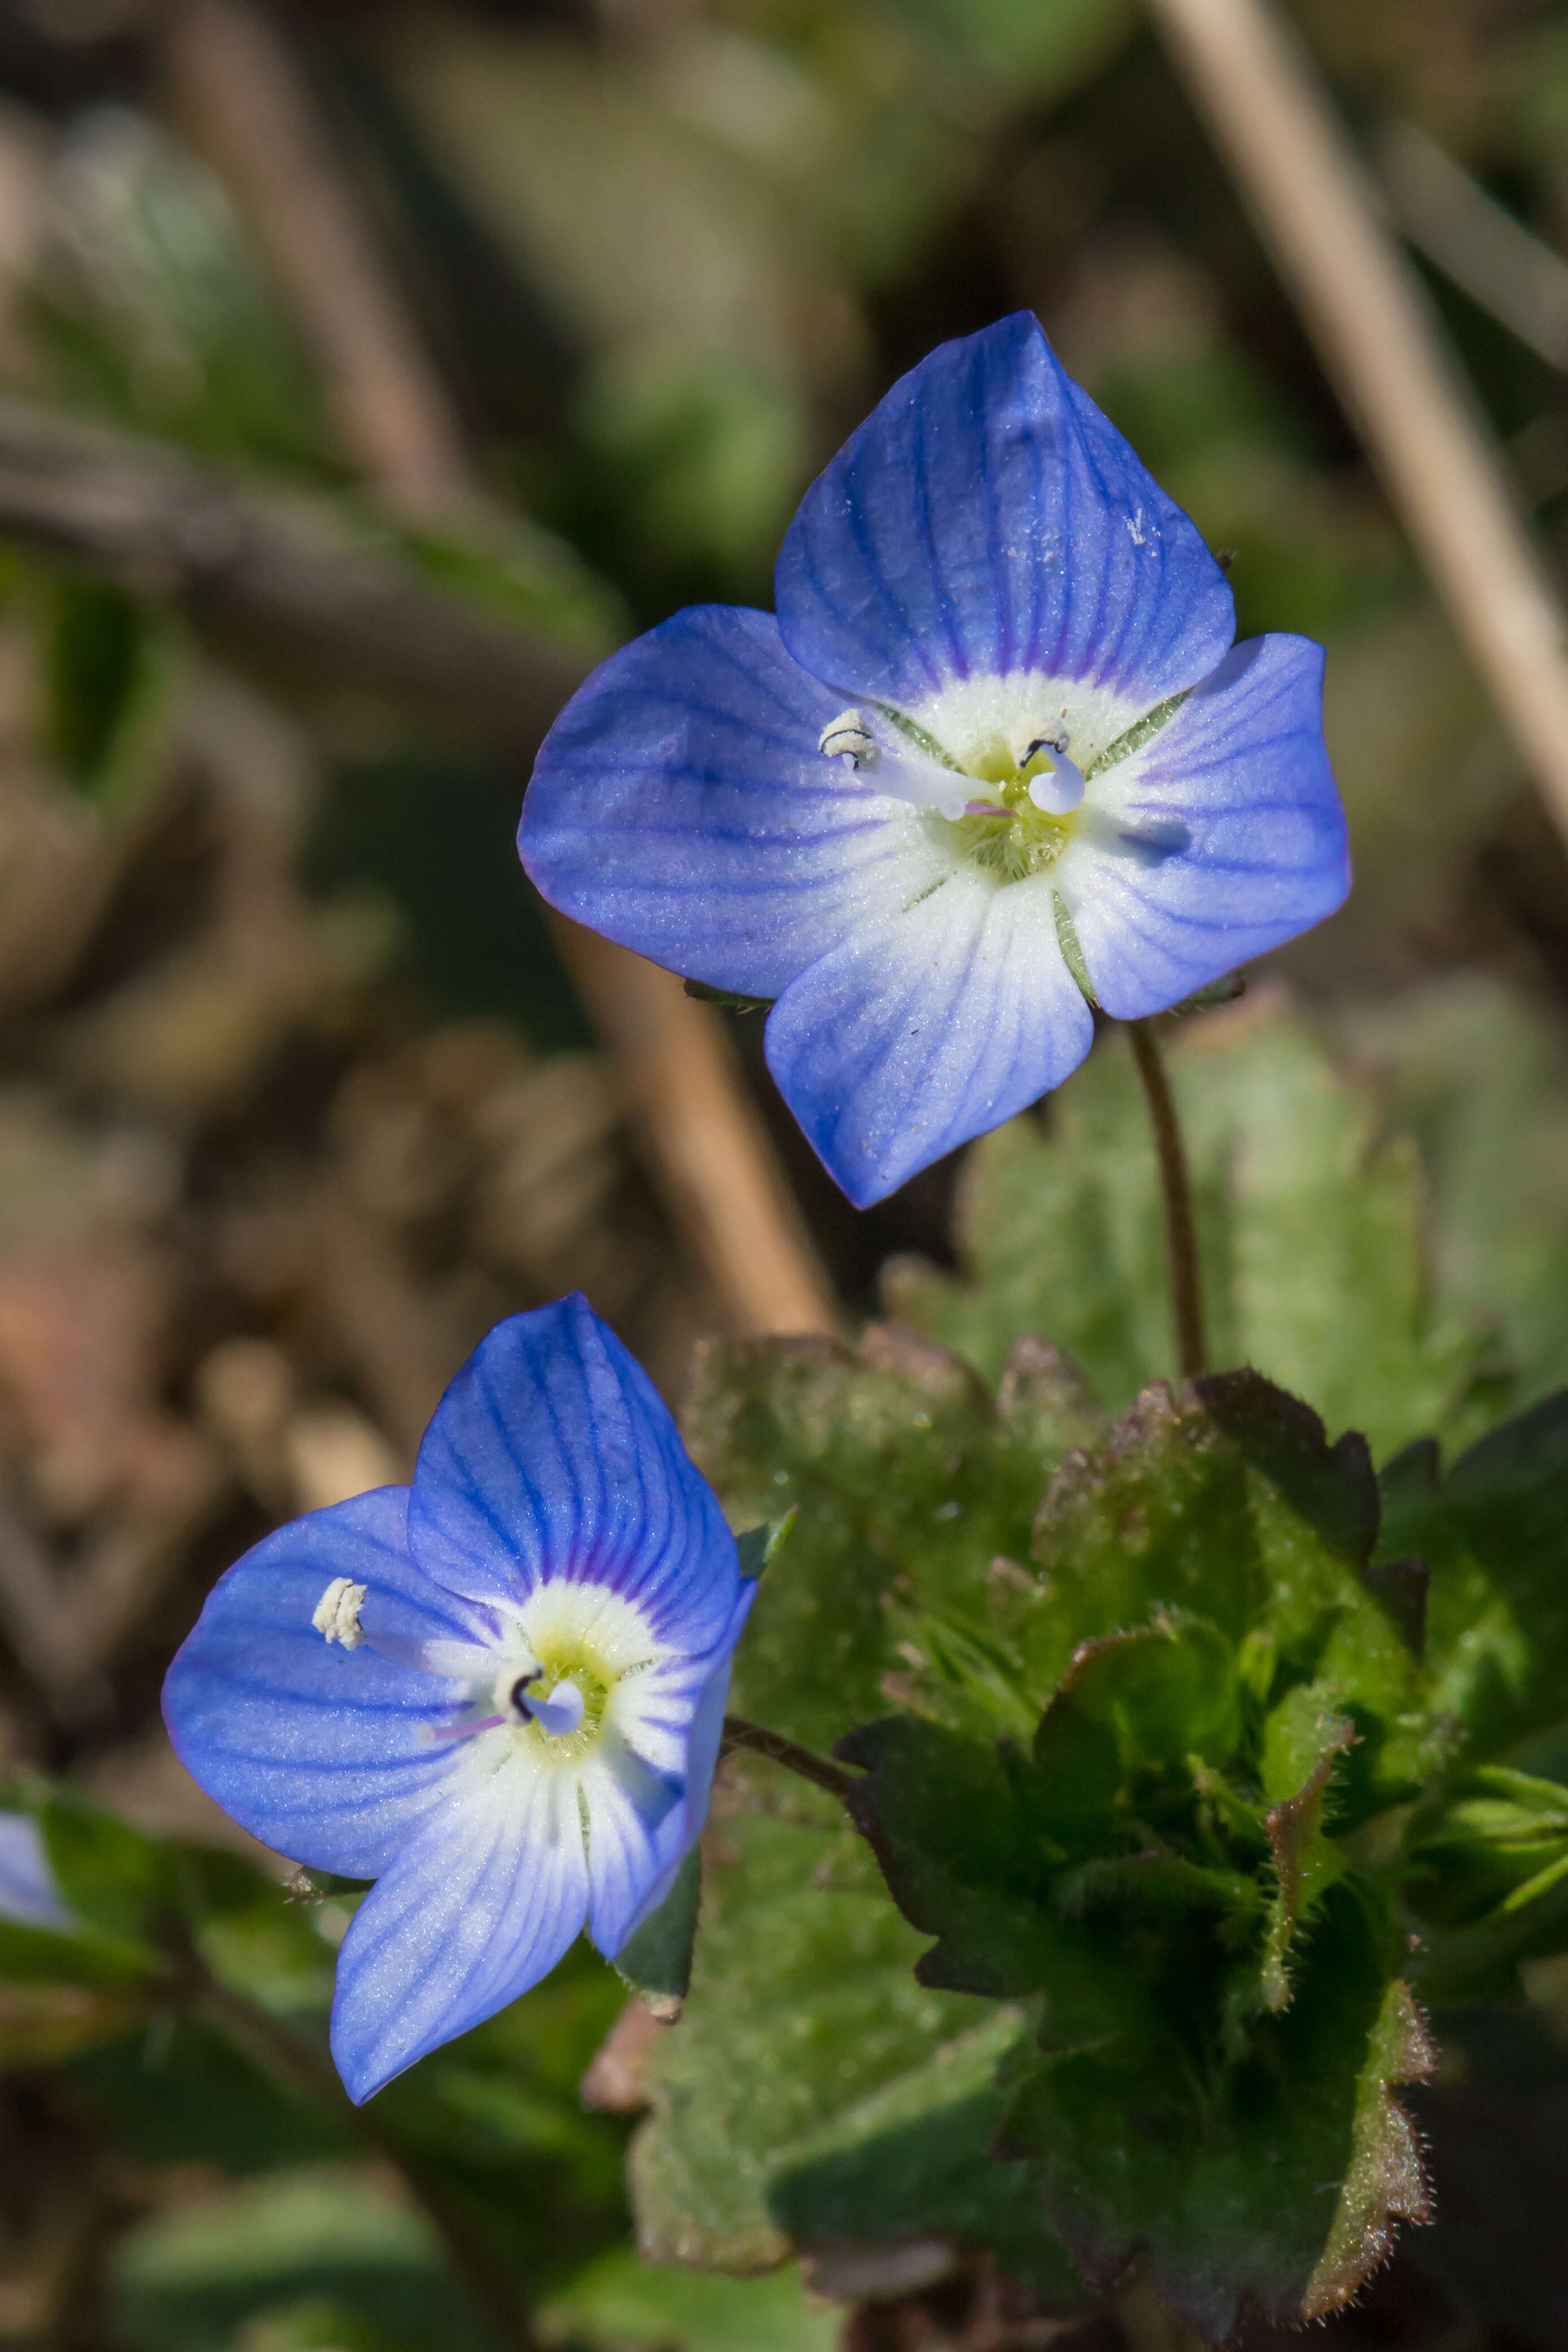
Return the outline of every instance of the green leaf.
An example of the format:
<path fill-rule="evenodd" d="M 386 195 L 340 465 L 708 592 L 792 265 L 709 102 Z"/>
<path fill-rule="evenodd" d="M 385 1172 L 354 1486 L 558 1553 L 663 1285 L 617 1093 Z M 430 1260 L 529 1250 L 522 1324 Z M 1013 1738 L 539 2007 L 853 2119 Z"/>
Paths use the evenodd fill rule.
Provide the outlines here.
<path fill-rule="evenodd" d="M 177 634 L 169 623 L 116 585 L 68 574 L 40 575 L 44 612 L 43 731 L 46 745 L 72 789 L 109 811 L 133 811 L 155 781 L 166 755 L 183 669 Z"/>
<path fill-rule="evenodd" d="M 1050 2216 L 1089 2284 L 1111 2286 L 1141 2249 L 1157 2293 L 1181 2319 L 1212 2342 L 1229 2337 L 1247 2306 L 1279 2323 L 1319 2315 L 1346 2300 L 1387 2248 L 1394 2217 L 1425 2218 L 1426 2203 L 1415 2137 L 1392 2092 L 1429 2071 L 1430 2058 L 1407 1992 L 1387 1978 L 1386 1937 L 1348 1885 L 1331 1889 L 1307 1946 L 1289 2007 L 1255 2022 L 1244 2054 L 1229 2063 L 1174 2027 L 1045 2050 L 1020 2079 L 1003 2144 L 1032 2158 Z"/>
<path fill-rule="evenodd" d="M 857 1356 L 826 1339 L 708 1342 L 684 1421 L 689 1444 L 734 1520 L 743 1525 L 794 1505 L 799 1511 L 784 1556 L 764 1579 L 736 1660 L 733 1705 L 738 1712 L 818 1749 L 886 1706 L 885 1679 L 909 1666 L 900 1641 L 918 1642 L 921 1612 L 981 1631 L 994 1568 L 1034 1583 L 1026 1566 L 1031 1520 L 1051 1465 L 1097 1422 L 1060 1360 L 1031 1341 L 1006 1372 L 994 1402 L 968 1366 L 893 1327 L 871 1326 Z"/>
<path fill-rule="evenodd" d="M 1344 1023 L 1350 1050 L 1383 1071 L 1394 1115 L 1417 1140 L 1426 1181 L 1428 1242 L 1436 1288 L 1449 1313 L 1491 1331 L 1517 1381 L 1517 1403 L 1527 1404 L 1568 1381 L 1568 1195 L 1559 1175 L 1568 1154 L 1568 1052 L 1554 1008 L 1490 973 L 1468 970 L 1411 990 L 1385 991 Z"/>
<path fill-rule="evenodd" d="M 500 2342 L 446 2268 L 429 2221 L 373 2175 L 337 2165 L 285 2169 L 198 2203 L 153 2213 L 132 2229 L 116 2248 L 114 2287 L 116 2336 L 139 2352 L 202 2352 L 228 2342 L 250 2315 L 312 2300 L 341 2307 L 384 2330 L 393 2345 L 444 2352 L 490 2352 Z"/>
<path fill-rule="evenodd" d="M 1283 1780 L 1294 1780 L 1303 1760 L 1302 1747 L 1315 1751 L 1301 1784 L 1272 1805 L 1264 1822 L 1279 1882 L 1269 1917 L 1261 1970 L 1261 1991 L 1266 2008 L 1276 2011 L 1288 2006 L 1292 1990 L 1286 1958 L 1298 1930 L 1345 1868 L 1343 1856 L 1324 1832 L 1323 1819 L 1330 1781 L 1338 1760 L 1354 1741 L 1354 1727 L 1347 1719 L 1325 1717 L 1317 1689 L 1308 1685 L 1292 1693 L 1267 1727 L 1262 1777 L 1267 1793 Z"/>
<path fill-rule="evenodd" d="M 629 618 L 615 591 L 596 576 L 568 542 L 519 517 L 508 516 L 503 524 L 492 517 L 472 529 L 400 526 L 378 516 L 379 530 L 428 578 L 498 617 L 545 634 L 589 656 L 604 656 L 627 633 Z"/>
<path fill-rule="evenodd" d="M 47 1797 L 38 1808 L 37 1817 L 52 1874 L 65 1906 L 89 1928 L 128 1948 L 156 1955 L 183 1908 L 178 1865 L 174 1849 L 139 1831 L 115 1814 L 64 1791 Z"/>
<path fill-rule="evenodd" d="M 858 2101 L 816 2133 L 792 2145 L 781 2160 L 772 2192 L 772 2208 L 795 2240 L 808 2247 L 831 2249 L 837 2262 L 937 2237 L 957 2248 L 987 2250 L 1004 2273 L 1048 2300 L 1073 2305 L 1081 2300 L 1081 2285 L 1043 2216 L 1036 2189 L 1024 2165 L 997 2161 L 994 2147 L 1006 2101 L 1001 2080 L 1030 2039 L 1026 2012 L 1008 2004 L 987 2020 L 940 2044 L 927 2060 Z"/>
<path fill-rule="evenodd" d="M 967 1719 L 948 1707 L 931 1673 L 915 1685 L 925 1712 L 871 1722 L 839 1742 L 837 1755 L 866 1773 L 848 1799 L 903 1915 L 933 1940 L 916 1972 L 930 1986 L 1041 2004 L 1037 2052 L 1016 2053 L 1019 2096 L 1003 2145 L 1036 2158 L 1050 2216 L 1091 2283 L 1109 2283 L 1146 2242 L 1161 2293 L 1194 2326 L 1223 2336 L 1248 2295 L 1276 2317 L 1308 2315 L 1351 2293 L 1357 2253 L 1385 2240 L 1392 2211 L 1416 2210 L 1409 2133 L 1389 2097 L 1398 2055 L 1381 2024 L 1403 1951 L 1389 1878 L 1353 1871 L 1347 1834 L 1411 1798 L 1445 1753 L 1408 1640 L 1366 1572 L 1378 1532 L 1378 1493 L 1363 1440 L 1333 1444 L 1309 1409 L 1250 1371 L 1148 1392 L 1103 1445 L 1073 1453 L 1055 1475 L 1036 1522 L 1037 1584 L 991 1587 L 991 1643 L 1018 1698 L 1043 1692 L 1042 1712 L 1026 1749 L 1001 1707 L 979 1737 L 979 1683 Z"/>
<path fill-rule="evenodd" d="M 616 2347 L 618 2352 L 835 2352 L 842 2323 L 836 2314 L 806 2300 L 797 2271 L 784 2271 L 761 2279 L 740 2280 L 708 2277 L 678 2268 L 658 2268 L 639 2261 L 628 2248 L 617 2247 L 593 2263 L 540 2313 L 541 2332 L 548 2340 Z"/>
<path fill-rule="evenodd" d="M 1426 2221 L 1431 2210 L 1419 2140 L 1408 2116 L 1393 2095 L 1396 2087 L 1424 2084 L 1436 2069 L 1436 2056 L 1422 2017 L 1405 1984 L 1397 1979 L 1386 1990 L 1371 2032 L 1356 2093 L 1351 2151 L 1327 2243 L 1315 2265 L 1300 2304 L 1303 2317 L 1320 2317 L 1345 2305 L 1392 2249 L 1394 2221 Z"/>
<path fill-rule="evenodd" d="M 1383 1558 L 1418 1555 L 1431 1571 L 1426 1609 L 1426 1641 L 1435 1708 L 1458 1719 L 1468 1734 L 1468 1756 L 1478 1761 L 1496 1757 L 1521 1740 L 1560 1725 L 1568 1713 L 1568 1394 L 1563 1391 L 1502 1425 L 1462 1454 L 1445 1478 L 1436 1445 L 1414 1446 L 1389 1465 L 1383 1480 L 1384 1526 L 1379 1549 Z"/>
<path fill-rule="evenodd" d="M 1331 1447 L 1318 1416 L 1253 1372 L 1208 1377 L 1174 1397 L 1162 1386 L 1148 1391 L 1102 1449 L 1079 1449 L 1062 1465 L 1044 1496 L 1033 1529 L 1033 1557 L 1045 1574 L 1037 1591 L 994 1583 L 989 1595 L 992 1630 L 1038 1707 L 1047 1701 L 1078 1646 L 1110 1626 L 1132 1627 L 1167 1611 L 1200 1615 L 1247 1651 L 1247 1668 L 1265 1701 L 1310 1679 L 1331 1688 L 1358 1727 L 1352 1809 L 1359 1815 L 1413 1790 L 1430 1759 L 1409 1719 L 1417 1681 L 1415 1658 L 1366 1571 L 1378 1531 L 1378 1492 L 1363 1440 L 1349 1433 Z"/>
<path fill-rule="evenodd" d="M 30 319 L 66 399 L 138 430 L 167 436 L 216 457 L 279 466 L 321 479 L 335 473 L 317 371 L 259 268 L 220 178 L 139 111 L 107 108 L 79 123 L 60 201 L 71 226 L 44 250 Z"/>
<path fill-rule="evenodd" d="M 1182 1027 L 1168 1043 L 1171 1075 L 1193 1171 L 1205 1303 L 1214 1360 L 1253 1365 L 1290 1391 L 1310 1397 L 1331 1425 L 1363 1429 L 1379 1457 L 1429 1428 L 1478 1425 L 1466 1402 L 1488 1344 L 1468 1301 L 1464 1318 L 1435 1304 L 1425 1256 L 1420 1167 L 1409 1138 L 1389 1134 L 1382 1104 L 1366 1082 L 1340 1073 L 1313 1029 L 1261 995 L 1232 1013 Z M 961 1181 L 957 1225 L 963 1275 L 956 1280 L 910 1261 L 895 1262 L 885 1280 L 890 1310 L 996 1378 L 1006 1349 L 1024 1332 L 1046 1333 L 1083 1367 L 1094 1387 L 1115 1412 L 1174 1362 L 1159 1193 L 1145 1105 L 1125 1043 L 1114 1031 L 1051 1100 L 1049 1126 L 1026 1114 L 976 1145 Z"/>
<path fill-rule="evenodd" d="M 1042 1897 L 1050 1864 L 1067 1859 L 1062 1847 L 1047 1838 L 1043 1821 L 1044 1794 L 1014 1749 L 987 1746 L 934 1723 L 901 1715 L 865 1727 L 840 1741 L 837 1753 L 867 1773 L 850 1801 L 852 1816 L 870 1843 L 900 1910 L 912 1925 L 939 1940 L 919 1958 L 915 1974 L 925 1984 L 1001 1999 L 1035 1993 L 1084 1941 L 1070 1925 L 1058 1930 Z"/>
<path fill-rule="evenodd" d="M 1552 1890 L 1568 1873 L 1568 1786 L 1493 1764 L 1458 1776 L 1431 1809 L 1424 1810 L 1412 1823 L 1404 1849 L 1413 1874 L 1407 1891 L 1426 1917 L 1452 1925 L 1519 1915 Z"/>
<path fill-rule="evenodd" d="M 1419 1990 L 1437 2000 L 1518 2000 L 1520 1962 L 1568 1952 L 1568 1786 L 1500 1765 L 1486 1765 L 1457 1774 L 1412 1820 L 1404 1843 L 1405 1898 L 1422 1932 L 1412 1967 Z"/>
<path fill-rule="evenodd" d="M 935 2236 L 994 2252 L 1016 2274 L 1072 2292 L 1072 2279 L 1017 2166 L 993 2164 L 988 2153 L 1005 2103 L 994 2079 L 999 2060 L 1027 2031 L 1022 2016 L 922 1988 L 910 1969 L 920 1940 L 887 1903 L 865 1850 L 814 1796 L 786 1814 L 727 1812 L 716 1826 L 692 1988 L 680 2024 L 656 2044 L 647 2071 L 655 2114 L 635 2142 L 631 2177 L 641 2247 L 647 2259 L 744 2271 L 770 2267 L 795 2248 L 896 2247 Z M 771 1766 L 753 1766 L 753 1791 L 775 1786 Z"/>

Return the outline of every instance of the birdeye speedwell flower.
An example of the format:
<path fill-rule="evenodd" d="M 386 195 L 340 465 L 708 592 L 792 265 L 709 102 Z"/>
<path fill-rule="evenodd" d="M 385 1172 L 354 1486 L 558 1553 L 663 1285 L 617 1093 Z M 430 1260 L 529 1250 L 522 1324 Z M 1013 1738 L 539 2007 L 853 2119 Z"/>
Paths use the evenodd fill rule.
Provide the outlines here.
<path fill-rule="evenodd" d="M 735 1542 L 651 1383 L 579 1296 L 500 1324 L 480 1346 L 441 1402 L 422 1444 L 411 1487 L 386 1487 L 303 1517 L 266 1538 L 223 1576 L 169 1672 L 163 1704 L 174 1747 L 194 1776 L 237 1822 L 302 1864 L 374 1881 L 339 1954 L 331 2050 L 350 2092 L 361 2100 L 427 2051 L 496 2012 L 552 1969 L 583 1928 L 612 1957 L 664 1897 L 702 1825 L 719 1749 L 731 1654 L 756 1585 L 741 1576 Z"/>
<path fill-rule="evenodd" d="M 1349 888 L 1345 829 L 1321 734 L 1321 649 L 1292 635 L 1235 645 L 1228 582 L 1189 520 L 1058 362 L 1033 317 L 1022 313 L 936 352 L 896 385 L 806 494 L 778 559 L 774 616 L 725 606 L 682 611 L 603 664 L 558 719 L 538 760 L 519 835 L 525 866 L 545 897 L 570 915 L 677 971 L 723 991 L 770 1000 L 766 1058 L 784 1094 L 832 1175 L 862 1206 L 1058 1084 L 1089 1050 L 1092 1002 L 1124 1019 L 1164 1009 L 1322 919 Z"/>

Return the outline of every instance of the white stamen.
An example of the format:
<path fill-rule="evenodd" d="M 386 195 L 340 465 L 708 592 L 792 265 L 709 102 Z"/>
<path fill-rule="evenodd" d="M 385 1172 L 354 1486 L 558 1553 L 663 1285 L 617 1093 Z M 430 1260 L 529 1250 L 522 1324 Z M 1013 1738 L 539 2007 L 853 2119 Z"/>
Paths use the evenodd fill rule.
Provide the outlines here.
<path fill-rule="evenodd" d="M 841 757 L 851 770 L 877 763 L 878 745 L 867 729 L 862 714 L 858 709 L 850 709 L 841 713 L 823 730 L 818 741 L 818 751 L 826 757 Z"/>
<path fill-rule="evenodd" d="M 523 1708 L 551 1737 L 563 1737 L 578 1728 L 584 1718 L 585 1708 L 584 1696 L 575 1683 L 565 1679 L 556 1684 L 548 1696 L 536 1697 L 527 1691 L 522 1692 L 521 1702 Z"/>
<path fill-rule="evenodd" d="M 366 1595 L 366 1586 L 342 1576 L 330 1582 L 317 1605 L 311 1619 L 312 1627 L 322 1634 L 329 1644 L 336 1642 L 350 1650 L 363 1643 L 364 1636 L 361 1628 L 359 1612 Z"/>

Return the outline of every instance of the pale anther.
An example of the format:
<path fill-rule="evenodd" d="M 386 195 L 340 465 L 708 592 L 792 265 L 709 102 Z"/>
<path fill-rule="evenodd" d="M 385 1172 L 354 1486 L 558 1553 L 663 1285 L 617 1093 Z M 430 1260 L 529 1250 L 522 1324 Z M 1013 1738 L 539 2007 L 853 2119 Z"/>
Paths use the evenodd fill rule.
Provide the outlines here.
<path fill-rule="evenodd" d="M 1016 728 L 1007 739 L 1007 747 L 1017 769 L 1022 772 L 1039 752 L 1060 753 L 1068 750 L 1069 737 L 1065 726 L 1058 724 L 1053 728 L 1044 727 L 1035 720 Z"/>
<path fill-rule="evenodd" d="M 858 709 L 850 709 L 841 713 L 823 730 L 818 741 L 818 751 L 828 757 L 841 757 L 854 770 L 875 761 L 878 749 L 875 740 L 867 730 L 862 714 Z"/>
<path fill-rule="evenodd" d="M 311 1624 L 330 1643 L 336 1642 L 351 1651 L 364 1641 L 358 1616 L 368 1588 L 345 1577 L 338 1577 L 327 1586 L 312 1615 Z"/>

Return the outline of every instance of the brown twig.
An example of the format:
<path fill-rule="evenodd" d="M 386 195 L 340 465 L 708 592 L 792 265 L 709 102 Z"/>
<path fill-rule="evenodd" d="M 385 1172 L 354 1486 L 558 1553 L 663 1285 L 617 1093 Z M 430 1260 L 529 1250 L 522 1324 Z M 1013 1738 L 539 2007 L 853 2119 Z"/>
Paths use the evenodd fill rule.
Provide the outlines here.
<path fill-rule="evenodd" d="M 1135 1020 L 1126 1024 L 1151 1117 L 1162 1189 L 1172 1310 L 1180 1370 L 1184 1379 L 1198 1378 L 1207 1369 L 1197 1244 L 1189 1172 L 1176 1109 L 1163 1056 L 1149 1020 Z"/>
<path fill-rule="evenodd" d="M 309 91 L 271 27 L 243 0 L 169 0 L 161 47 L 174 111 L 195 143 L 203 147 L 262 238 L 266 254 L 313 350 L 345 449 L 367 470 L 386 506 L 414 520 L 436 521 L 482 503 L 443 392 L 355 205 L 344 200 L 340 172 Z"/>
<path fill-rule="evenodd" d="M 181 605 L 197 625 L 245 640 L 313 677 L 363 684 L 428 707 L 508 746 L 532 750 L 588 667 L 583 660 L 431 583 L 370 531 L 355 531 L 321 501 L 259 492 L 156 442 L 62 416 L 29 401 L 0 394 L 0 533 L 47 552 L 83 562 L 142 594 Z"/>
<path fill-rule="evenodd" d="M 483 514 L 486 494 L 468 468 L 441 385 L 428 365 L 289 50 L 247 0 L 174 0 L 162 44 L 170 79 L 193 134 L 227 182 L 325 367 L 347 446 L 390 502 L 409 513 Z M 616 1055 L 632 1099 L 647 1157 L 674 1223 L 739 1331 L 831 1331 L 835 1306 L 714 1012 L 684 997 L 679 983 L 633 954 L 557 919 L 554 934 L 592 1016 Z"/>
<path fill-rule="evenodd" d="M 720 1013 L 686 996 L 680 981 L 563 918 L 555 919 L 556 941 L 595 1025 L 615 1048 L 645 1150 L 676 1225 L 705 1267 L 730 1325 L 741 1334 L 834 1333 L 838 1326 L 833 1298 L 742 1077 Z"/>
<path fill-rule="evenodd" d="M 1152 13 L 1308 323 L 1326 370 L 1359 429 L 1403 520 L 1559 830 L 1568 838 L 1568 650 L 1562 602 L 1531 549 L 1500 461 L 1422 289 L 1385 226 L 1376 191 L 1338 121 L 1310 58 L 1267 0 L 1148 0 Z"/>
<path fill-rule="evenodd" d="M 857 1777 L 784 1736 L 733 1715 L 724 1716 L 722 1753 L 743 1749 L 767 1758 L 847 1803 L 858 1782 Z"/>

